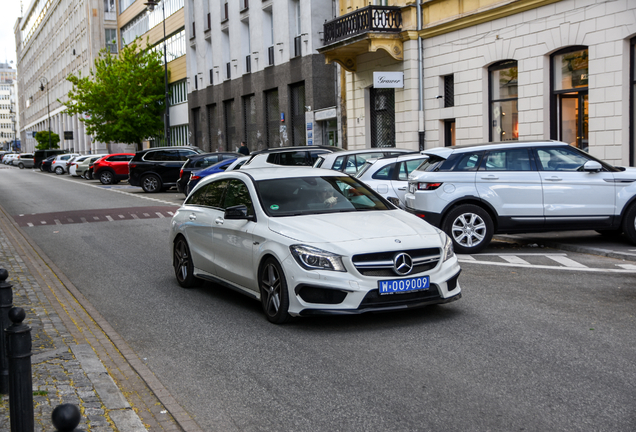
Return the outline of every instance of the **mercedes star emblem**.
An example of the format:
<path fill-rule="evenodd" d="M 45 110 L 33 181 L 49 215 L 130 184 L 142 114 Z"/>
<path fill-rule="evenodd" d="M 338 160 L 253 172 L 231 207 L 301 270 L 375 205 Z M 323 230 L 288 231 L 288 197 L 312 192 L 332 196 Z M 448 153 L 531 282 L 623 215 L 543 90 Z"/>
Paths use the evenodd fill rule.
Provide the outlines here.
<path fill-rule="evenodd" d="M 413 263 L 412 259 L 408 254 L 404 253 L 400 253 L 395 256 L 393 261 L 394 263 L 394 272 L 397 274 L 402 276 L 407 275 L 412 271 L 413 267 Z"/>

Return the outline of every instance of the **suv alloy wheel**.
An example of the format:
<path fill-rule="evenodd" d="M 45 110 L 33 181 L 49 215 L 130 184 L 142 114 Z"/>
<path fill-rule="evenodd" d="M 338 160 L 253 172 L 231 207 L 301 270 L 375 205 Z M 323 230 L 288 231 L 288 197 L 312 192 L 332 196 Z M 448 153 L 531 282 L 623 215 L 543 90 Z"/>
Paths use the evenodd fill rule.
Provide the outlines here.
<path fill-rule="evenodd" d="M 155 193 L 161 191 L 161 182 L 159 178 L 154 174 L 150 174 L 143 177 L 141 183 L 142 188 L 144 192 L 151 193 Z"/>

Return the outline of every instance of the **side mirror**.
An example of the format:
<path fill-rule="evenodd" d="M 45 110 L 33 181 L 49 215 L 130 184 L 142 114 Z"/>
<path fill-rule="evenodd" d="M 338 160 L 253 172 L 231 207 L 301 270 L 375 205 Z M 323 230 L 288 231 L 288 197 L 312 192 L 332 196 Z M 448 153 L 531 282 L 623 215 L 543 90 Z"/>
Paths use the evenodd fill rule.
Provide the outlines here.
<path fill-rule="evenodd" d="M 247 220 L 254 221 L 255 217 L 252 215 L 248 215 L 248 208 L 244 205 L 237 205 L 226 208 L 224 214 L 224 219 L 231 220 Z"/>
<path fill-rule="evenodd" d="M 583 170 L 586 172 L 599 172 L 602 170 L 602 166 L 599 162 L 595 161 L 587 161 L 583 166 Z"/>

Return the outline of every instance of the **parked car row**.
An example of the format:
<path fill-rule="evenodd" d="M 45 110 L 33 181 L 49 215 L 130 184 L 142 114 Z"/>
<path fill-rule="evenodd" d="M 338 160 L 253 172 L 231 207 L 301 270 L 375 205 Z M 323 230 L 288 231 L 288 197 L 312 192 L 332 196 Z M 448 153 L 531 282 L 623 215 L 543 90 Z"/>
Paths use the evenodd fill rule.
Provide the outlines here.
<path fill-rule="evenodd" d="M 2 164 L 16 166 L 21 169 L 28 168 L 32 168 L 34 165 L 34 157 L 33 153 L 4 153 L 1 157 Z"/>

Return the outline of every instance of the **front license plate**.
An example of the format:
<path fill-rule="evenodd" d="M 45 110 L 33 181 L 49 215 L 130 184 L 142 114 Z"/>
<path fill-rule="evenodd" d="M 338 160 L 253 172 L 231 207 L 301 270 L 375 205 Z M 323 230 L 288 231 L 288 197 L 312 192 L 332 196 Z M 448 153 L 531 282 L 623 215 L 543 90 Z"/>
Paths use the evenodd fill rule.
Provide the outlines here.
<path fill-rule="evenodd" d="M 421 277 L 393 280 L 379 281 L 378 285 L 380 295 L 408 292 L 421 290 L 425 290 L 429 288 L 429 276 L 423 276 Z"/>

